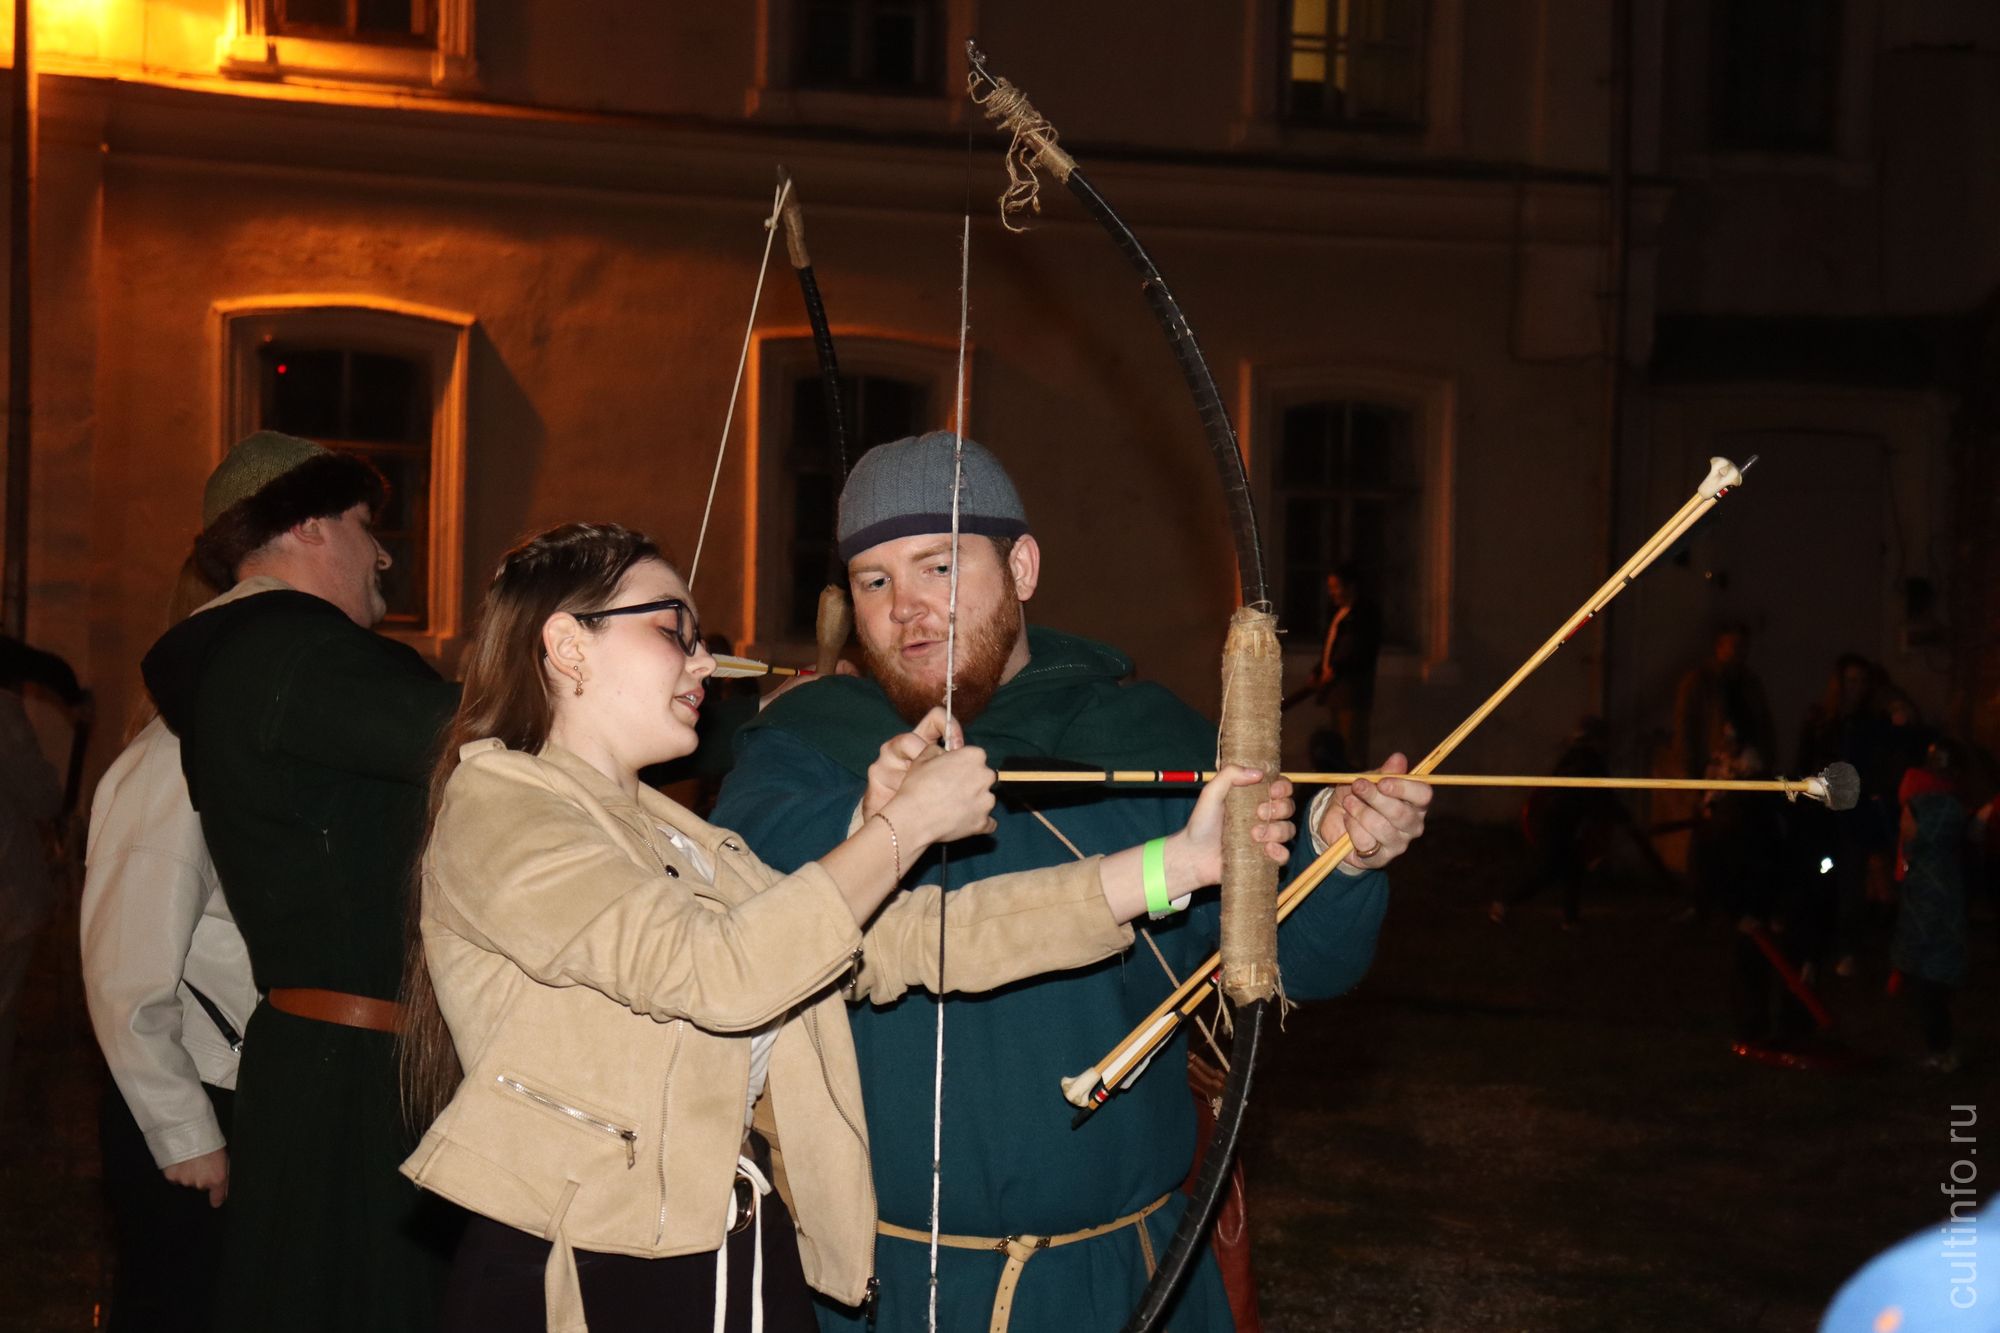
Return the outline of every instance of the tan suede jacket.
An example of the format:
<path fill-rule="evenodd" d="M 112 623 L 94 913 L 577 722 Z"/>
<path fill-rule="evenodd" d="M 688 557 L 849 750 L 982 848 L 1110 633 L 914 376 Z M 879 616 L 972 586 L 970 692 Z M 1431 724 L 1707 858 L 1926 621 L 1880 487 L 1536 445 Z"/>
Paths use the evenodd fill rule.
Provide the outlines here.
<path fill-rule="evenodd" d="M 936 977 L 938 891 L 933 885 L 896 894 L 863 934 L 832 879 L 816 862 L 784 877 L 758 861 L 737 837 L 647 789 L 637 803 L 579 758 L 553 745 L 533 756 L 488 740 L 464 746 L 423 860 L 422 931 L 435 987 L 466 1075 L 456 1095 L 402 1168 L 417 1183 L 485 1216 L 554 1241 L 547 1279 L 548 1328 L 559 1333 L 585 1329 L 572 1248 L 653 1257 L 713 1251 L 721 1246 L 743 1126 L 752 1033 L 781 1017 L 758 1123 L 773 1125 L 807 1281 L 840 1302 L 860 1303 L 872 1272 L 876 1217 L 858 1073 L 842 995 L 881 1003 Z M 1128 947 L 1132 930 L 1114 922 L 1103 898 L 1099 857 L 972 884 L 953 892 L 948 919 L 952 990 L 980 991 L 1042 972 L 1084 965 Z M 667 825 L 704 850 L 715 869 L 709 883 L 660 831 Z"/>

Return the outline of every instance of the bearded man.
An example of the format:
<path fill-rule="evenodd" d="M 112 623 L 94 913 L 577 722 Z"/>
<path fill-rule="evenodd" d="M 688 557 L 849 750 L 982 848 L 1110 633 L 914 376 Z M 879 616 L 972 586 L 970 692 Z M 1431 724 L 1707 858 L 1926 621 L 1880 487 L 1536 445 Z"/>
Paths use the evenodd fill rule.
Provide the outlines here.
<path fill-rule="evenodd" d="M 1179 1037 L 1160 1055 L 1161 1072 L 1139 1081 L 1078 1132 L 1058 1081 L 1095 1063 L 1217 947 L 1218 909 L 1212 894 L 1145 927 L 1157 950 L 946 1002 L 939 1328 L 1113 1329 L 1129 1314 L 1185 1208 L 1179 1186 L 1196 1152 L 1196 1112 L 1183 1077 L 1186 1043 Z M 841 498 L 838 528 L 868 678 L 832 677 L 783 694 L 743 732 L 713 820 L 744 833 L 768 863 L 789 871 L 847 837 L 865 793 L 865 771 L 881 744 L 942 699 L 952 558 L 953 435 L 939 432 L 878 446 L 856 464 Z M 1133 664 L 1112 647 L 1027 624 L 1024 609 L 1041 580 L 1040 553 L 1014 485 L 989 451 L 964 441 L 954 713 L 998 769 L 1069 761 L 1097 769 L 1204 769 L 1215 761 L 1215 726 L 1157 684 L 1122 684 Z M 852 1010 L 880 1217 L 876 1329 L 909 1333 L 927 1323 L 934 1009 L 926 997 Z M 1288 872 L 1295 875 L 1327 841 L 1351 831 L 1357 854 L 1291 917 L 1280 934 L 1280 964 L 1292 999 L 1337 996 L 1366 971 L 1388 892 L 1381 869 L 1421 834 L 1430 788 L 1393 780 L 1322 795 Z M 953 846 L 949 885 L 1117 850 L 1182 828 L 1193 796 L 1130 789 L 1002 802 L 993 835 Z M 1175 1330 L 1231 1330 L 1230 1307 L 1213 1259 L 1205 1254 L 1170 1316 Z M 822 1330 L 861 1333 L 870 1312 L 820 1307 Z M 910 884 L 941 882 L 936 854 L 908 870 Z"/>

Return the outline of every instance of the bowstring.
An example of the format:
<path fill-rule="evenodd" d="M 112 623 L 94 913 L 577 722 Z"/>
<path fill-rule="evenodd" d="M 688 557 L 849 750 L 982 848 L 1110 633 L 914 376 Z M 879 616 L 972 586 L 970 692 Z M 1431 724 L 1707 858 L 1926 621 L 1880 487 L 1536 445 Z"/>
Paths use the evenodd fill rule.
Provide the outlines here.
<path fill-rule="evenodd" d="M 697 577 L 715 498 L 754 333 L 757 314 L 784 205 L 792 185 L 788 175 L 776 187 L 772 212 L 764 223 L 767 234 L 730 397 L 723 425 L 694 554 L 686 578 L 686 585 L 691 593 Z"/>
<path fill-rule="evenodd" d="M 945 749 L 951 748 L 954 712 L 956 627 L 958 611 L 959 562 L 964 434 L 966 354 L 969 328 L 969 264 L 970 212 L 969 200 L 962 219 L 961 248 L 960 317 L 953 422 L 953 460 L 944 706 L 946 717 Z M 933 1147 L 929 1253 L 928 1333 L 937 1333 L 941 1223 L 942 1106 L 945 1039 L 945 920 L 948 883 L 948 848 L 941 846 L 933 1103 Z"/>

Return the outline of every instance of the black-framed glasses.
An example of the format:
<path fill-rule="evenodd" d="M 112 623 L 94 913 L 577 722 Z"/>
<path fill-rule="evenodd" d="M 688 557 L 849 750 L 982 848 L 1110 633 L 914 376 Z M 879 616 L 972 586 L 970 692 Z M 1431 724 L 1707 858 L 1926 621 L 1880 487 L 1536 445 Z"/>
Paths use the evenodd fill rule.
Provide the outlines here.
<path fill-rule="evenodd" d="M 575 612 L 577 620 L 587 622 L 615 616 L 639 615 L 671 610 L 676 614 L 672 637 L 686 656 L 699 656 L 707 651 L 696 612 L 683 600 L 676 597 L 591 612 Z"/>

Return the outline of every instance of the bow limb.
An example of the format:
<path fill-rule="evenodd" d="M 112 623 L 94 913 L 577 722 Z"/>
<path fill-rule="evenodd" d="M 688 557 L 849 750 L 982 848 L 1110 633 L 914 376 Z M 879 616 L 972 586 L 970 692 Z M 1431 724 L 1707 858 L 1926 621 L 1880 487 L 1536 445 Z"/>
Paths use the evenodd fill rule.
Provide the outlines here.
<path fill-rule="evenodd" d="M 1197 1255 L 1226 1191 L 1245 1115 L 1248 1093 L 1269 1010 L 1279 987 L 1276 962 L 1276 867 L 1249 836 L 1278 764 L 1279 649 L 1266 584 L 1261 538 L 1240 447 L 1211 372 L 1183 312 L 1142 244 L 1058 143 L 1055 131 L 1013 84 L 990 73 L 974 43 L 968 42 L 969 93 L 993 121 L 1013 136 L 1008 152 L 1010 186 L 1002 201 L 1002 221 L 1013 230 L 1012 214 L 1039 210 L 1037 168 L 1048 167 L 1101 226 L 1139 276 L 1141 288 L 1189 389 L 1217 471 L 1234 543 L 1241 595 L 1225 647 L 1219 759 L 1261 771 L 1263 782 L 1232 790 L 1225 808 L 1222 969 L 1225 991 L 1237 1007 L 1235 1050 L 1210 1146 L 1188 1208 L 1126 1329 L 1155 1329 Z"/>
<path fill-rule="evenodd" d="M 848 436 L 838 362 L 834 343 L 805 238 L 803 212 L 797 188 L 784 168 L 778 168 L 784 201 L 780 214 L 789 259 L 799 283 L 819 368 L 828 436 L 834 467 L 834 493 L 836 506 L 848 472 Z M 828 581 L 820 596 L 816 614 L 817 672 L 822 675 L 832 675 L 853 629 L 852 607 L 847 594 L 845 572 L 837 554 L 837 534 L 829 556 Z M 837 533 L 837 517 L 832 529 Z"/>

